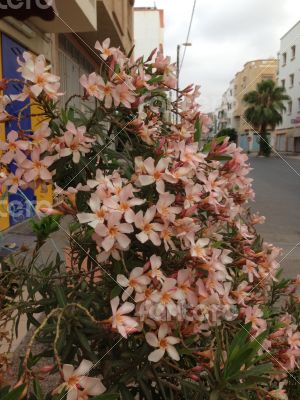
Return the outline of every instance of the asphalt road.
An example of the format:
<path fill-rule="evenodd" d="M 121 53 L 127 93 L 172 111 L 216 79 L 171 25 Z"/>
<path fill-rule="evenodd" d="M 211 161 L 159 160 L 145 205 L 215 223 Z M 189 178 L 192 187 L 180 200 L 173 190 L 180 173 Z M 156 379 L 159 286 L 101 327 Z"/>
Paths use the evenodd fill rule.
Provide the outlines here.
<path fill-rule="evenodd" d="M 275 157 L 268 158 L 255 157 L 251 157 L 250 162 L 252 169 L 251 176 L 254 180 L 253 185 L 256 195 L 255 202 L 252 206 L 253 210 L 258 211 L 267 218 L 264 225 L 260 225 L 258 229 L 266 241 L 275 245 L 283 249 L 280 260 L 286 277 L 294 277 L 300 273 L 300 158 L 284 157 L 289 166 L 282 159 Z"/>

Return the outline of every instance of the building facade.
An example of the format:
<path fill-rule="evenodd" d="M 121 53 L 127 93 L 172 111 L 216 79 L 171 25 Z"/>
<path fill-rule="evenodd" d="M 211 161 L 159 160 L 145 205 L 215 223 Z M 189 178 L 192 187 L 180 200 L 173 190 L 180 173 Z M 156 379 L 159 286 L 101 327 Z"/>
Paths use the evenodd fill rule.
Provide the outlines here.
<path fill-rule="evenodd" d="M 164 48 L 164 10 L 153 7 L 135 7 L 134 10 L 134 35 L 135 51 L 134 49 L 135 58 L 138 58 L 142 56 L 148 57 L 151 52 L 155 49 L 157 49 L 162 52 Z"/>
<path fill-rule="evenodd" d="M 278 56 L 279 60 L 278 77 L 278 85 L 284 86 L 288 95 L 290 96 L 290 100 L 286 102 L 286 111 L 282 114 L 283 119 L 282 124 L 278 126 L 275 132 L 275 147 L 278 152 L 300 153 L 300 21 L 295 25 L 281 38 L 280 51 Z"/>
<path fill-rule="evenodd" d="M 255 60 L 245 63 L 243 69 L 236 73 L 228 88 L 222 97 L 222 102 L 219 111 L 221 118 L 219 121 L 221 127 L 234 128 L 238 134 L 238 144 L 247 151 L 258 151 L 259 147 L 259 137 L 243 117 L 247 106 L 243 100 L 245 94 L 256 89 L 257 84 L 262 81 L 270 79 L 276 81 L 278 66 L 278 59 L 266 59 L 264 60 Z"/>
<path fill-rule="evenodd" d="M 232 80 L 227 90 L 223 93 L 220 107 L 218 107 L 216 115 L 217 117 L 217 130 L 220 131 L 221 129 L 228 128 L 233 128 L 234 126 L 233 111 L 235 106 L 234 89 L 233 83 L 234 81 Z"/>
<path fill-rule="evenodd" d="M 133 12 L 134 0 L 68 0 L 66 1 L 56 1 L 55 6 L 45 11 L 53 15 L 48 21 L 34 15 L 21 21 L 9 15 L 0 19 L 0 78 L 19 78 L 17 59 L 25 50 L 38 54 L 44 54 L 52 66 L 52 71 L 61 76 L 61 88 L 65 95 L 63 101 L 71 95 L 83 93 L 78 80 L 82 74 L 99 70 L 100 62 L 99 54 L 93 49 L 97 40 L 102 41 L 108 37 L 112 38 L 110 44 L 129 52 L 133 45 Z M 43 207 L 43 202 L 51 202 L 52 196 L 52 188 L 48 187 L 47 191 L 28 189 L 21 193 L 13 194 L 7 192 L 7 188 L 3 187 L 0 193 L 1 198 L 0 213 L 0 230 L 3 230 L 24 220 L 35 213 L 32 204 L 37 208 Z M 4 124 L 0 124 L 0 140 L 5 140 L 6 135 L 13 129 L 17 129 L 14 121 Z M 39 122 L 35 117 L 30 117 L 23 122 L 23 129 L 34 129 Z M 12 94 L 20 89 L 10 83 L 4 94 Z M 21 108 L 27 104 L 19 102 L 13 106 Z M 15 108 L 12 112 L 19 112 Z M 35 110 L 31 106 L 31 111 Z"/>

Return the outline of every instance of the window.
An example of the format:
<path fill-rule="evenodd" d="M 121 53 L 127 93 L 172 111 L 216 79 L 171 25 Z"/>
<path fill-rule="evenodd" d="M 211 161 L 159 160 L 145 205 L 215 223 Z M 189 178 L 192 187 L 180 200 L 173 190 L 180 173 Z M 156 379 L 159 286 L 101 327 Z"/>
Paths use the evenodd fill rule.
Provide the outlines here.
<path fill-rule="evenodd" d="M 262 75 L 262 80 L 273 80 L 273 75 Z"/>
<path fill-rule="evenodd" d="M 293 87 L 294 85 L 294 74 L 290 74 L 289 79 L 290 77 L 290 87 Z"/>
<path fill-rule="evenodd" d="M 282 79 L 281 82 L 282 87 L 285 88 L 285 79 Z"/>
<path fill-rule="evenodd" d="M 287 56 L 286 52 L 282 54 L 282 64 L 283 66 L 287 64 L 286 63 Z"/>
<path fill-rule="evenodd" d="M 291 48 L 291 60 L 294 60 L 295 59 L 296 51 L 296 47 L 294 44 Z"/>
<path fill-rule="evenodd" d="M 291 114 L 292 112 L 292 101 L 289 101 L 288 104 L 288 114 Z"/>

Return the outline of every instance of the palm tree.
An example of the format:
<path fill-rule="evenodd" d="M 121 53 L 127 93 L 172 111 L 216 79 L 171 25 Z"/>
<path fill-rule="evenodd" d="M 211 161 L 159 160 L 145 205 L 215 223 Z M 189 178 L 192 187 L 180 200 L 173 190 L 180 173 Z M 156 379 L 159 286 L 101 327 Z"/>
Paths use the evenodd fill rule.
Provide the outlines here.
<path fill-rule="evenodd" d="M 259 154 L 269 155 L 270 151 L 270 148 L 268 144 L 267 132 L 268 126 L 273 130 L 278 124 L 282 122 L 282 112 L 286 110 L 284 102 L 291 98 L 286 93 L 284 87 L 276 86 L 276 83 L 272 80 L 263 80 L 257 84 L 256 90 L 246 93 L 243 98 L 244 102 L 247 103 L 248 107 L 245 111 L 244 116 L 247 121 L 258 131 L 261 137 Z"/>

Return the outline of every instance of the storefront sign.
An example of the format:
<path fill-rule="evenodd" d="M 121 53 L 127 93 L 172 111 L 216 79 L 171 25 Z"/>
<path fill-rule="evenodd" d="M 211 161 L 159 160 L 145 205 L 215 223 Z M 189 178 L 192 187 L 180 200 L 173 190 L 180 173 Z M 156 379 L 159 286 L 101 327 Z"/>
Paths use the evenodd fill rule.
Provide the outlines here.
<path fill-rule="evenodd" d="M 20 20 L 24 20 L 32 16 L 38 16 L 43 19 L 49 21 L 53 20 L 55 18 L 54 5 L 55 0 L 0 0 L 0 18 L 9 16 Z"/>

